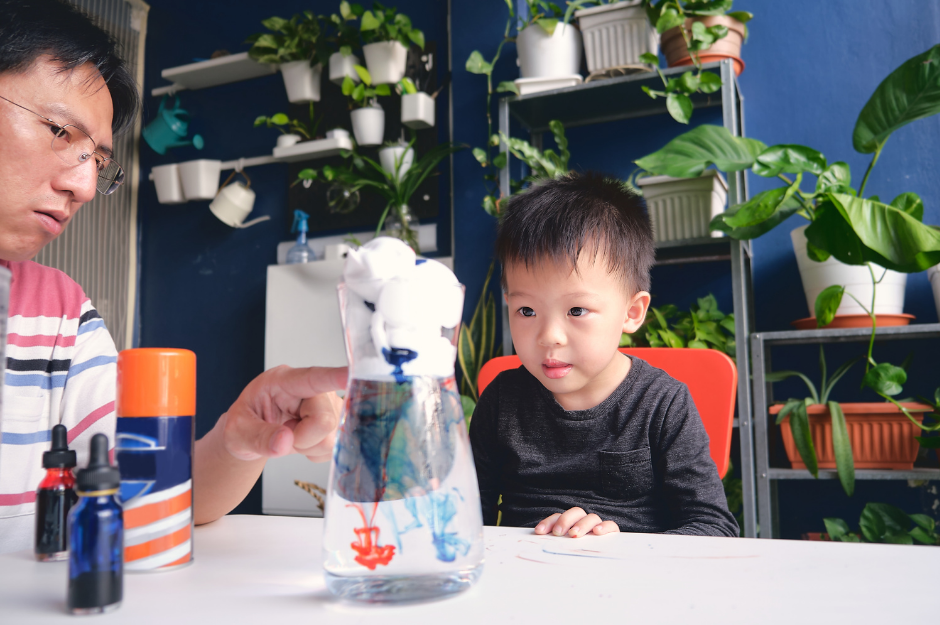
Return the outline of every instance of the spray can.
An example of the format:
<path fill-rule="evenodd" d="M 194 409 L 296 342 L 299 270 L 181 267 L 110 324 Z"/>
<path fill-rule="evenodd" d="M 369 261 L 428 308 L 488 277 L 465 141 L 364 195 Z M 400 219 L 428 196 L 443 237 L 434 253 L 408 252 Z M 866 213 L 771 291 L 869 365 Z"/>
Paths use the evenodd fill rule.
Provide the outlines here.
<path fill-rule="evenodd" d="M 99 433 L 92 437 L 89 465 L 77 472 L 76 489 L 79 499 L 69 514 L 69 577 L 67 607 L 72 614 L 94 614 L 113 611 L 120 606 L 123 593 L 123 572 L 122 563 L 123 541 L 123 519 L 121 506 L 117 499 L 120 482 L 119 470 L 109 463 L 107 436 Z"/>
<path fill-rule="evenodd" d="M 37 490 L 35 519 L 36 523 L 34 552 L 38 561 L 58 561 L 68 559 L 68 515 L 71 508 L 76 502 L 75 481 L 72 469 L 77 463 L 75 450 L 68 450 L 66 425 L 58 424 L 52 428 L 52 441 L 50 450 L 43 453 L 42 463 L 47 472 Z"/>
<path fill-rule="evenodd" d="M 120 352 L 117 365 L 118 373 L 116 460 L 121 472 L 121 497 L 124 507 L 125 537 L 124 557 L 125 569 L 130 572 L 170 570 L 191 563 L 193 555 L 192 540 L 193 525 L 192 484 L 196 374 L 196 355 L 190 350 L 159 348 L 139 348 Z"/>

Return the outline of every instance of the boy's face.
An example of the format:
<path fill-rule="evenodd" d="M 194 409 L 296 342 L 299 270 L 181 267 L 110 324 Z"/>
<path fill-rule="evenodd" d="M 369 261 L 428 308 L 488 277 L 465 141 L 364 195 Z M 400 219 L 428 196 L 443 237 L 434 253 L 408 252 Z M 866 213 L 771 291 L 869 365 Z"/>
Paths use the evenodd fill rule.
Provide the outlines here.
<path fill-rule="evenodd" d="M 621 332 L 635 332 L 643 323 L 650 297 L 645 291 L 629 297 L 621 278 L 607 271 L 607 260 L 601 252 L 593 260 L 588 252 L 579 257 L 577 272 L 564 264 L 545 262 L 529 265 L 514 263 L 505 267 L 510 328 L 515 348 L 525 368 L 543 384 L 566 410 L 581 410 L 597 406 L 617 388 L 629 370 L 629 360 L 617 351 Z"/>

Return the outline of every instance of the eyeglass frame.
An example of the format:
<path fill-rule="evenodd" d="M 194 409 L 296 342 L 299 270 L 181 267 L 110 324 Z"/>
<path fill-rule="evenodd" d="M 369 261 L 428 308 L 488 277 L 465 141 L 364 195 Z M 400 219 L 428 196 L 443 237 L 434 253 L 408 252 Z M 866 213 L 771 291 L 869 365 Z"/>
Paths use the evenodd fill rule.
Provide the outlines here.
<path fill-rule="evenodd" d="M 124 168 L 112 157 L 107 157 L 97 151 L 98 144 L 88 133 L 81 128 L 73 124 L 67 124 L 63 125 L 22 105 L 12 101 L 0 95 L 0 99 L 4 100 L 18 107 L 39 117 L 61 131 L 64 131 L 68 128 L 73 128 L 86 136 L 91 142 L 95 148 L 92 152 L 92 155 L 96 155 L 102 159 L 99 164 L 96 158 L 96 170 L 99 178 L 102 178 L 101 174 L 106 163 L 110 162 L 117 166 L 118 170 L 107 191 L 101 191 L 96 187 L 96 191 L 103 195 L 111 195 L 124 183 Z M 50 143 L 50 149 L 60 135 L 56 134 Z M 79 160 L 77 166 L 85 163 Z"/>

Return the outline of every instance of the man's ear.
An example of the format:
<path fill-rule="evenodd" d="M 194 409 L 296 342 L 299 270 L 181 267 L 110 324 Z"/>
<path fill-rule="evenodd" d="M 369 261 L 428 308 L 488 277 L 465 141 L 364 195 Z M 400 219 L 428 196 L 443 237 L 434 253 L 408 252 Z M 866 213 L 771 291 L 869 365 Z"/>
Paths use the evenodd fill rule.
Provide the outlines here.
<path fill-rule="evenodd" d="M 650 294 L 645 291 L 638 292 L 630 299 L 623 326 L 622 331 L 631 334 L 637 331 L 643 325 L 649 306 L 651 298 Z"/>

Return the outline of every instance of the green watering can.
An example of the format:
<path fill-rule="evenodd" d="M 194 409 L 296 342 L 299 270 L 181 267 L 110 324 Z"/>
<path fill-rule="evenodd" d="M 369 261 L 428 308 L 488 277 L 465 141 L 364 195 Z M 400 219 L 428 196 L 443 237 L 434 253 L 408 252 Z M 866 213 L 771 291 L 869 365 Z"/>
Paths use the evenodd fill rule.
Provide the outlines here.
<path fill-rule="evenodd" d="M 142 130 L 142 134 L 148 145 L 157 153 L 163 155 L 170 148 L 181 147 L 192 145 L 199 150 L 203 149 L 205 140 L 199 135 L 194 135 L 191 140 L 185 140 L 188 128 L 190 114 L 180 107 L 179 97 L 177 95 L 171 108 L 167 107 L 168 96 L 164 95 L 159 107 L 156 118 Z"/>

